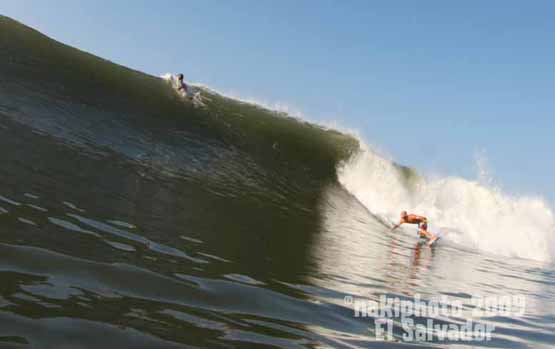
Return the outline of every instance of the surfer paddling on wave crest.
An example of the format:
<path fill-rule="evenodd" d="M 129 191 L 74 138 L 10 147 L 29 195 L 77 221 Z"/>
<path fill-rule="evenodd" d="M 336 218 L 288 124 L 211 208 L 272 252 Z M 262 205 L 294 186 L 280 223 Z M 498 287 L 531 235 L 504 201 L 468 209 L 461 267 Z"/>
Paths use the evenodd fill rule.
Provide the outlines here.
<path fill-rule="evenodd" d="M 433 244 L 438 238 L 435 234 L 432 233 L 427 230 L 427 218 L 423 216 L 419 216 L 414 214 L 409 214 L 405 211 L 401 211 L 401 217 L 400 222 L 390 230 L 393 231 L 404 223 L 411 224 L 418 224 L 418 233 L 420 237 L 424 237 L 429 239 L 429 245 Z"/>
<path fill-rule="evenodd" d="M 180 93 L 183 97 L 188 99 L 192 102 L 195 107 L 204 107 L 205 105 L 203 101 L 203 98 L 199 92 L 194 93 L 193 89 L 187 85 L 184 81 L 184 77 L 181 73 L 176 76 L 177 78 L 177 86 L 175 87 L 178 93 Z"/>
<path fill-rule="evenodd" d="M 177 75 L 178 81 L 177 91 L 183 91 L 184 95 L 185 96 L 187 96 L 189 94 L 188 90 L 188 86 L 183 82 L 184 78 L 183 74 L 179 74 Z"/>

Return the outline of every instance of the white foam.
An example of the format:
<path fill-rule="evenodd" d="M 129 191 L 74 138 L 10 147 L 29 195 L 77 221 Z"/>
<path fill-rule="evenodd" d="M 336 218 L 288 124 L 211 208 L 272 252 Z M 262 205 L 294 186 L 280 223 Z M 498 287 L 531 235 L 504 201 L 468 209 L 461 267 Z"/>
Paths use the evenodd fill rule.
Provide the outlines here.
<path fill-rule="evenodd" d="M 405 210 L 429 217 L 431 230 L 443 234 L 446 239 L 482 250 L 501 255 L 547 261 L 553 261 L 555 249 L 555 224 L 553 211 L 543 199 L 538 197 L 512 196 L 495 187 L 485 168 L 483 158 L 478 158 L 479 177 L 476 181 L 456 177 L 426 178 L 416 176 L 408 181 L 393 163 L 366 147 L 359 154 L 340 166 L 338 173 L 340 183 L 373 213 L 394 221 L 398 220 L 400 211 Z"/>

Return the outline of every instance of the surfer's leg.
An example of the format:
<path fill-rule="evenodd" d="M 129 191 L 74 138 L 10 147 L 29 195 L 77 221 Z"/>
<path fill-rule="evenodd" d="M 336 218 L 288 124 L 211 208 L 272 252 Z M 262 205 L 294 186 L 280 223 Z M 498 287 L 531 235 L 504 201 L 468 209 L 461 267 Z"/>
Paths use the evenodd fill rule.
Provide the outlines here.
<path fill-rule="evenodd" d="M 418 232 L 421 237 L 424 237 L 428 239 L 429 240 L 431 240 L 435 238 L 435 234 L 434 234 L 429 231 L 425 229 L 419 229 L 419 231 Z"/>
<path fill-rule="evenodd" d="M 438 236 L 432 233 L 428 232 L 429 236 L 428 237 L 429 240 L 428 245 L 432 245 L 438 238 Z"/>

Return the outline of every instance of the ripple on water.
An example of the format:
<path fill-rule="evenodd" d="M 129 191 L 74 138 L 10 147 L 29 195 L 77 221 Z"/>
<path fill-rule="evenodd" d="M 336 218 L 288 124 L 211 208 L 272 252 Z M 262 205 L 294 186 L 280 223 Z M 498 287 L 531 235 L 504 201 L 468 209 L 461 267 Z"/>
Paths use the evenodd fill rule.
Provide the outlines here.
<path fill-rule="evenodd" d="M 264 285 L 264 283 L 260 281 L 254 279 L 248 276 L 240 274 L 225 274 L 224 277 L 231 280 L 235 281 L 252 285 Z"/>
<path fill-rule="evenodd" d="M 42 207 L 36 205 L 30 204 L 28 204 L 26 205 L 36 210 L 43 212 L 48 212 L 48 210 Z"/>
<path fill-rule="evenodd" d="M 209 262 L 200 258 L 195 258 L 180 250 L 169 246 L 152 241 L 142 236 L 113 226 L 93 219 L 84 217 L 76 214 L 67 214 L 68 216 L 73 218 L 85 225 L 103 232 L 109 234 L 140 243 L 144 245 L 149 249 L 156 252 L 170 256 L 183 258 L 191 261 L 197 263 L 205 264 Z"/>
<path fill-rule="evenodd" d="M 98 238 L 102 237 L 98 234 L 88 230 L 83 229 L 75 224 L 65 220 L 57 218 L 52 217 L 48 217 L 48 219 L 51 223 L 59 226 L 68 230 L 76 232 L 90 235 L 94 236 Z"/>
<path fill-rule="evenodd" d="M 159 312 L 161 313 L 159 314 L 168 315 L 176 319 L 193 325 L 198 327 L 210 329 L 215 330 L 226 330 L 227 326 L 223 323 L 211 320 L 205 319 L 195 315 L 189 314 L 174 310 L 170 309 L 166 309 Z"/>
<path fill-rule="evenodd" d="M 15 206 L 19 206 L 22 204 L 20 203 L 15 201 L 1 195 L 0 196 L 0 201 L 2 201 L 11 205 Z"/>
<path fill-rule="evenodd" d="M 117 220 L 109 220 L 107 222 L 116 226 L 118 226 L 124 228 L 130 229 L 134 229 L 137 227 L 134 225 L 123 221 Z"/>
<path fill-rule="evenodd" d="M 104 240 L 106 243 L 119 250 L 121 250 L 127 252 L 133 252 L 137 250 L 132 246 L 127 244 L 126 244 L 108 240 Z"/>
<path fill-rule="evenodd" d="M 85 212 L 85 210 L 78 207 L 74 204 L 70 202 L 64 201 L 63 204 L 72 209 L 80 212 Z"/>
<path fill-rule="evenodd" d="M 192 242 L 199 244 L 201 244 L 204 242 L 201 240 L 190 237 L 188 237 L 183 235 L 179 237 L 181 238 L 181 239 Z"/>
<path fill-rule="evenodd" d="M 59 300 L 66 300 L 73 296 L 83 295 L 83 292 L 73 287 L 67 285 L 57 284 L 38 284 L 36 285 L 24 285 L 20 286 L 21 289 L 35 296 Z"/>
<path fill-rule="evenodd" d="M 19 222 L 35 226 L 36 226 L 38 225 L 34 222 L 28 219 L 20 217 L 17 218 Z"/>
<path fill-rule="evenodd" d="M 231 263 L 231 261 L 217 256 L 202 252 L 198 252 L 198 255 L 201 255 L 208 258 L 218 261 L 226 263 Z"/>

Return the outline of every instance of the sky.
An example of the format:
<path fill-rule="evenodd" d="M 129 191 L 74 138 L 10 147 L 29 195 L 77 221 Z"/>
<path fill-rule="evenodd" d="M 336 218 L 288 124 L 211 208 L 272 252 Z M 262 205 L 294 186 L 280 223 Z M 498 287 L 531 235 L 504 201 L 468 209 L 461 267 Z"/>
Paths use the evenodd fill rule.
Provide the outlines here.
<path fill-rule="evenodd" d="M 429 175 L 440 176 L 453 175 L 472 179 L 477 177 L 477 158 L 484 160 L 496 184 L 512 195 L 539 195 L 555 203 L 555 162 L 552 157 L 555 146 L 555 48 L 553 44 L 555 1 L 397 1 L 316 0 L 312 1 L 267 0 L 137 1 L 56 1 L 56 6 L 45 0 L 0 0 L 0 13 L 24 23 L 57 40 L 126 66 L 155 75 L 183 72 L 187 80 L 206 84 L 223 92 L 257 100 L 284 105 L 303 114 L 307 119 L 355 131 L 369 144 L 394 160 Z"/>

